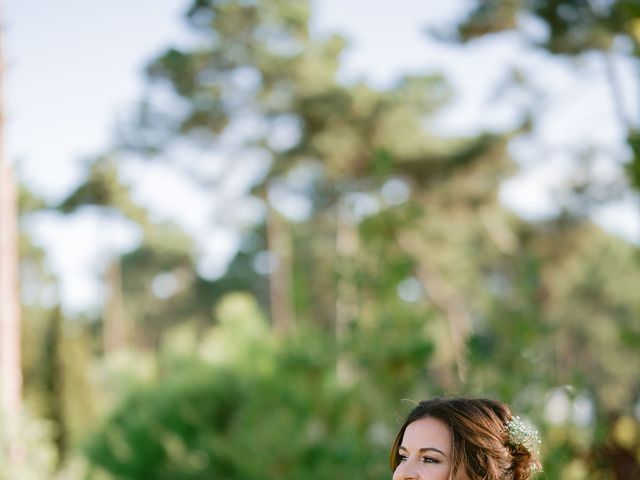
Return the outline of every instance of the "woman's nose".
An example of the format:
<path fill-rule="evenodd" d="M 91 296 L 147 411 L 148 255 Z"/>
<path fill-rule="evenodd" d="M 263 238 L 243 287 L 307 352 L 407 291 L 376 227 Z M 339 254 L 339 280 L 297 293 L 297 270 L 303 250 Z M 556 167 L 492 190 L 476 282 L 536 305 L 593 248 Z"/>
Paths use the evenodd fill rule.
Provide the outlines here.
<path fill-rule="evenodd" d="M 403 463 L 405 464 L 400 464 L 394 473 L 392 480 L 418 480 L 419 478 L 417 473 L 412 465 L 408 463 Z"/>

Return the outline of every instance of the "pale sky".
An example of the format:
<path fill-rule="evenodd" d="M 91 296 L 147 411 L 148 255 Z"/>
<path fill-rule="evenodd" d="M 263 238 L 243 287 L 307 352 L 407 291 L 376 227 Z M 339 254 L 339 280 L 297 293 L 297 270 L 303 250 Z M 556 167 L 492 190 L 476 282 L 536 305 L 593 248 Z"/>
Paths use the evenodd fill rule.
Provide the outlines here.
<path fill-rule="evenodd" d="M 499 83 L 509 67 L 517 66 L 530 74 L 534 83 L 546 93 L 547 105 L 543 106 L 544 121 L 532 137 L 513 144 L 511 153 L 526 172 L 506 184 L 501 195 L 506 204 L 526 218 L 535 219 L 553 212 L 556 207 L 552 192 L 566 177 L 568 160 L 561 148 L 593 141 L 610 149 L 614 158 L 624 158 L 623 133 L 613 111 L 599 58 L 584 58 L 581 73 L 567 63 L 550 60 L 548 56 L 523 52 L 521 38 L 513 34 L 482 40 L 463 50 L 428 40 L 423 31 L 426 25 L 438 28 L 465 9 L 466 1 L 408 0 L 317 0 L 313 23 L 316 32 L 339 31 L 352 40 L 340 76 L 346 81 L 363 77 L 376 86 L 386 86 L 404 72 L 443 72 L 459 95 L 458 103 L 439 117 L 433 128 L 444 134 L 470 134 L 484 128 L 504 128 L 513 120 L 519 98 L 514 92 L 509 106 L 492 87 Z M 142 92 L 144 63 L 171 44 L 188 40 L 181 16 L 190 0 L 9 0 L 4 3 L 6 74 L 5 95 L 7 106 L 6 153 L 32 190 L 50 200 L 60 199 L 82 179 L 84 160 L 104 151 L 110 144 L 116 118 L 122 118 Z M 41 215 L 26 224 L 37 242 L 47 248 L 51 269 L 60 277 L 64 307 L 71 311 L 93 310 L 100 302 L 100 283 L 97 273 L 106 258 L 104 253 L 134 248 L 140 234 L 124 222 L 109 222 L 88 211 L 67 219 L 54 215 Z M 173 218 L 200 240 L 204 271 L 217 274 L 233 250 L 237 234 L 210 223 L 216 205 L 188 187 L 188 182 L 169 169 L 132 169 L 129 176 L 145 176 L 133 193 L 160 218 Z M 601 210 L 595 217 L 601 225 L 633 242 L 640 243 L 640 218 L 637 197 Z M 631 106 L 640 104 L 630 68 L 622 59 L 616 59 L 626 98 Z M 544 34 L 534 22 L 524 20 L 531 35 Z M 602 158 L 601 175 L 610 174 L 611 158 Z M 158 192 L 175 191 L 170 202 Z"/>

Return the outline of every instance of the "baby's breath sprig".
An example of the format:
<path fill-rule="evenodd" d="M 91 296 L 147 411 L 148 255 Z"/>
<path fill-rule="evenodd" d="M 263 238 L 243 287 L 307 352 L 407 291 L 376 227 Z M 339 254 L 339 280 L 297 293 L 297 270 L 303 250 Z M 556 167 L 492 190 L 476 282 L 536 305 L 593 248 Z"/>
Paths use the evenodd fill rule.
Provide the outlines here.
<path fill-rule="evenodd" d="M 531 452 L 537 455 L 540 453 L 541 441 L 540 435 L 536 429 L 524 423 L 519 416 L 514 416 L 506 425 L 510 443 L 514 446 L 522 446 Z"/>

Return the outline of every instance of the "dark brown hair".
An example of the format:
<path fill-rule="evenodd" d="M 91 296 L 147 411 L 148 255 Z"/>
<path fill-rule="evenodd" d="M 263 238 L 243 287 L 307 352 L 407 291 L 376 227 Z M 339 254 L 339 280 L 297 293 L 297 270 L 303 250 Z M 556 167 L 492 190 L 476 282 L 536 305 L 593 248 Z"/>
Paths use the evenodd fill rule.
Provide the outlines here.
<path fill-rule="evenodd" d="M 506 425 L 512 418 L 511 408 L 503 402 L 480 398 L 438 398 L 421 402 L 410 412 L 395 439 L 390 454 L 390 468 L 394 472 L 400 462 L 399 450 L 407 426 L 417 420 L 427 417 L 438 419 L 447 425 L 451 432 L 453 441 L 451 479 L 460 468 L 465 469 L 467 476 L 472 480 L 525 480 L 530 477 L 533 465 L 540 466 L 534 452 L 530 452 L 521 446 L 510 446 Z"/>

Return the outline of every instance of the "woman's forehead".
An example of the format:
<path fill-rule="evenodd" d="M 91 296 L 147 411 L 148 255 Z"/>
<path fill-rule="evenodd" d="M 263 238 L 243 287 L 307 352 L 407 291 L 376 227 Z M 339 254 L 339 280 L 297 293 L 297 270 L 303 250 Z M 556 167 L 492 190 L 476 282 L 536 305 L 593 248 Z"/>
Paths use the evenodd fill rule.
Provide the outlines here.
<path fill-rule="evenodd" d="M 402 440 L 402 444 L 405 448 L 416 449 L 434 447 L 446 452 L 447 453 L 451 450 L 452 438 L 449 427 L 442 421 L 438 419 L 430 417 L 425 417 L 413 422 L 406 427 Z"/>

